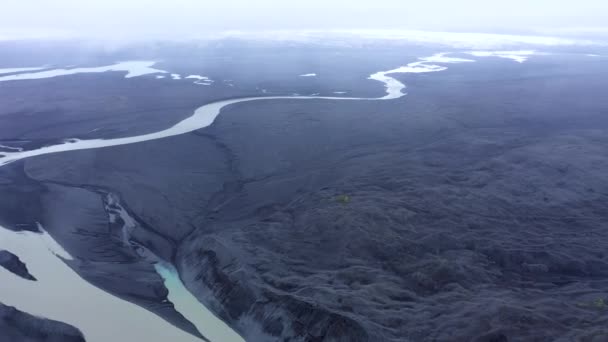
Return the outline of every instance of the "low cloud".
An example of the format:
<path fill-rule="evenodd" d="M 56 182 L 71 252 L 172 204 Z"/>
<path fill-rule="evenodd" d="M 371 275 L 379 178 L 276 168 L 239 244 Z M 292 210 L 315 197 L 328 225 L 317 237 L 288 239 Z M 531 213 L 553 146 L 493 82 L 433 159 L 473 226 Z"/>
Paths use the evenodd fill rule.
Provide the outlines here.
<path fill-rule="evenodd" d="M 356 29 L 407 30 L 520 33 L 576 31 L 578 36 L 582 35 L 580 28 L 584 27 L 591 32 L 606 32 L 605 25 L 608 20 L 608 3 L 603 0 L 581 0 L 574 2 L 547 0 L 524 0 L 494 1 L 480 0 L 442 1 L 434 0 L 424 1 L 388 0 L 380 1 L 310 0 L 299 2 L 272 0 L 226 0 L 222 1 L 176 0 L 169 2 L 138 0 L 93 0 L 89 1 L 71 0 L 40 1 L 36 0 L 6 1 L 0 13 L 0 39 L 67 37 L 85 37 L 102 40 L 135 39 L 176 39 L 199 38 L 226 31 L 311 30 L 351 30 Z"/>

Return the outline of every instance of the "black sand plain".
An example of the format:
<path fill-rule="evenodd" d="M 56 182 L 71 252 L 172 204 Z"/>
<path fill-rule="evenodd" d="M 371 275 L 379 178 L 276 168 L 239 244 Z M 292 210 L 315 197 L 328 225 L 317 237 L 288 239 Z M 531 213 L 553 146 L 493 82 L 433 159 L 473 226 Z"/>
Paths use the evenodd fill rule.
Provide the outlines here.
<path fill-rule="evenodd" d="M 608 341 L 608 173 L 608 60 L 575 53 L 532 57 L 523 65 L 506 59 L 478 58 L 476 63 L 449 65 L 447 72 L 397 75 L 407 86 L 407 96 L 396 100 L 360 102 L 280 100 L 238 104 L 225 109 L 212 126 L 188 134 L 131 145 L 54 154 L 24 160 L 0 168 L 0 224 L 11 229 L 33 229 L 38 221 L 78 260 L 72 265 L 84 279 L 118 296 L 157 312 L 180 328 L 191 331 L 192 326 L 163 301 L 167 292 L 151 264 L 136 251 L 117 242 L 119 228 L 107 220 L 108 195 L 117 199 L 139 223 L 130 238 L 176 266 L 187 287 L 213 311 L 250 341 Z M 217 78 L 218 85 L 203 87 L 184 82 L 146 78 L 123 79 L 120 74 L 80 75 L 36 81 L 0 83 L 0 143 L 34 147 L 71 137 L 115 137 L 155 131 L 188 116 L 199 105 L 222 98 L 270 94 L 349 92 L 353 96 L 382 96 L 382 85 L 365 77 L 443 50 L 424 47 L 353 48 L 261 46 L 229 42 L 213 47 L 213 55 L 195 56 L 175 48 L 159 67 Z M 57 341 L 45 334 L 20 338 L 25 323 L 32 332 L 32 317 L 2 306 L 0 341 Z M 63 325 L 55 328 L 76 342 L 82 336 Z M 294 75 L 317 71 L 319 78 L 305 80 Z M 54 323 L 39 321 L 40 328 Z M 101 62 L 117 56 L 101 56 Z"/>

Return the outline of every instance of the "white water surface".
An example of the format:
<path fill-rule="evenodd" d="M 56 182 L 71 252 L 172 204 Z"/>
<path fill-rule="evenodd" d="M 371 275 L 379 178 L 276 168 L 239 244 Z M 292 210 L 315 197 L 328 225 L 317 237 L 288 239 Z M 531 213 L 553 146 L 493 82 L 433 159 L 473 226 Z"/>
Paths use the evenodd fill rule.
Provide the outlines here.
<path fill-rule="evenodd" d="M 66 69 L 56 69 L 27 73 L 23 73 L 12 75 L 0 76 L 0 82 L 5 81 L 13 81 L 37 79 L 49 78 L 76 74 L 81 73 L 99 73 L 111 71 L 117 71 L 126 72 L 125 78 L 129 78 L 141 76 L 149 74 L 166 73 L 166 71 L 153 68 L 151 67 L 157 62 L 151 61 L 127 61 L 111 65 L 96 67 L 86 67 Z"/>
<path fill-rule="evenodd" d="M 301 77 L 315 77 L 318 75 L 315 73 L 307 73 L 309 74 L 304 74 L 298 75 Z"/>
<path fill-rule="evenodd" d="M 211 85 L 214 81 L 209 78 L 205 76 L 197 75 L 190 75 L 184 78 L 187 79 L 195 79 L 194 84 L 203 85 L 207 85 L 205 86 Z"/>
<path fill-rule="evenodd" d="M 531 55 L 538 54 L 533 50 L 519 50 L 515 51 L 470 51 L 466 53 L 478 57 L 494 57 L 510 59 L 515 61 L 519 63 L 524 63 Z"/>
<path fill-rule="evenodd" d="M 475 62 L 475 60 L 455 57 L 451 57 L 447 56 L 449 54 L 447 53 L 438 53 L 429 57 L 423 57 L 419 58 L 421 61 L 431 63 L 462 63 Z"/>
<path fill-rule="evenodd" d="M 199 75 L 189 75 L 184 78 L 188 79 L 205 80 L 211 80 L 208 77 Z"/>
<path fill-rule="evenodd" d="M 276 96 L 239 98 L 214 102 L 202 106 L 195 110 L 193 115 L 166 129 L 157 132 L 128 137 L 109 139 L 92 139 L 82 140 L 73 138 L 67 139 L 62 143 L 54 145 L 45 146 L 32 150 L 5 152 L 0 152 L 0 166 L 22 159 L 42 155 L 69 151 L 109 147 L 130 144 L 169 137 L 188 133 L 209 126 L 226 106 L 244 102 L 277 100 L 388 100 L 400 98 L 405 95 L 403 91 L 406 85 L 389 75 L 400 73 L 419 73 L 445 71 L 447 67 L 429 63 L 457 63 L 466 62 L 470 60 L 446 57 L 443 53 L 427 57 L 398 68 L 373 74 L 368 78 L 383 83 L 385 87 L 386 95 L 378 98 L 335 97 L 313 96 Z"/>
<path fill-rule="evenodd" d="M 418 73 L 439 72 L 447 69 L 447 67 L 429 63 L 452 63 L 475 62 L 471 60 L 459 58 L 447 57 L 447 53 L 439 53 L 428 57 L 419 58 L 419 61 L 410 63 L 395 69 L 379 72 L 371 75 L 369 79 L 379 81 L 385 84 L 386 90 L 386 95 L 379 99 L 386 100 L 395 99 L 405 95 L 403 92 L 407 85 L 388 75 L 398 73 Z"/>
<path fill-rule="evenodd" d="M 16 73 L 28 71 L 32 71 L 44 69 L 44 67 L 26 67 L 22 68 L 0 68 L 0 74 Z"/>
<path fill-rule="evenodd" d="M 13 147 L 5 145 L 0 144 L 0 149 L 7 149 L 15 151 L 23 151 L 23 148 L 19 147 Z"/>
<path fill-rule="evenodd" d="M 201 342 L 202 340 L 172 325 L 160 317 L 136 305 L 118 298 L 86 282 L 61 259 L 71 260 L 70 255 L 45 232 L 41 234 L 29 232 L 13 232 L 0 226 L 0 247 L 18 256 L 26 265 L 29 271 L 38 281 L 30 281 L 17 276 L 0 266 L 0 302 L 31 314 L 67 323 L 79 329 L 84 335 L 87 342 L 106 342 L 110 341 L 121 342 L 148 341 L 163 342 Z M 216 340 L 212 342 L 221 342 L 224 340 Z"/>

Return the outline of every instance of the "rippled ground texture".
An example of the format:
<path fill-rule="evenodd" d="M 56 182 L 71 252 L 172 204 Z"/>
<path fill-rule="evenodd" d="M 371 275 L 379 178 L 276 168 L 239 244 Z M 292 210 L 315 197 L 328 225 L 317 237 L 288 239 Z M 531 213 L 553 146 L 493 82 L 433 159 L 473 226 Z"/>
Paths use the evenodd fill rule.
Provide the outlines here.
<path fill-rule="evenodd" d="M 2 169 L 2 202 L 3 225 L 38 220 L 74 255 L 94 260 L 97 267 L 81 273 L 112 292 L 150 305 L 163 298 L 161 284 L 134 254 L 109 243 L 117 233 L 108 228 L 103 199 L 107 191 L 117 195 L 139 224 L 133 236 L 142 244 L 174 262 L 187 286 L 199 299 L 252 341 L 298 340 L 387 341 L 602 341 L 607 339 L 608 261 L 606 254 L 608 211 L 608 134 L 608 101 L 602 95 L 608 84 L 606 61 L 573 56 L 545 56 L 522 63 L 495 59 L 454 66 L 440 73 L 399 76 L 408 86 L 408 96 L 392 101 L 368 103 L 279 101 L 236 104 L 223 113 L 211 127 L 188 134 L 139 144 L 43 156 L 14 163 Z M 174 92 L 172 98 L 148 96 L 137 89 L 123 89 L 132 100 L 122 102 L 126 112 L 138 103 L 195 103 L 197 92 L 182 84 L 183 93 Z M 382 92 L 363 80 L 370 71 L 396 67 L 393 53 L 385 55 L 374 68 L 357 64 L 348 75 L 361 75 L 352 92 L 374 96 Z M 142 294 L 120 285 L 129 269 L 117 268 L 117 260 L 142 273 L 139 281 L 154 284 Z M 153 111 L 154 119 L 143 128 L 117 114 L 124 126 L 138 132 L 188 114 L 186 107 L 169 118 Z M 20 135 L 48 140 L 61 134 L 52 124 Z M 86 199 L 87 208 L 75 211 L 74 193 Z M 94 253 L 81 242 L 102 244 Z M 294 70 L 293 76 L 319 70 Z M 249 95 L 247 90 L 238 89 L 232 94 Z M 77 131 L 82 122 L 64 128 Z M 339 85 L 337 74 L 327 84 Z M 43 134 L 48 128 L 56 134 Z"/>

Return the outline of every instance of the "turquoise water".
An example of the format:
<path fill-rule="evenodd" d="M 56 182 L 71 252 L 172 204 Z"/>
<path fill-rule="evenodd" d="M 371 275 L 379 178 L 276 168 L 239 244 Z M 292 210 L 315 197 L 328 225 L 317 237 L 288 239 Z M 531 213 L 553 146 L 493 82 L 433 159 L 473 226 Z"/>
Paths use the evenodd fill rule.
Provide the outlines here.
<path fill-rule="evenodd" d="M 188 291 L 181 280 L 175 268 L 171 264 L 164 262 L 155 263 L 155 268 L 159 275 L 163 278 L 165 286 L 169 292 L 168 298 L 174 305 L 176 310 L 180 313 L 196 327 L 201 334 L 213 342 L 244 342 L 245 340 L 235 332 L 226 324 L 207 309 L 204 305 L 199 302 L 197 298 Z"/>
<path fill-rule="evenodd" d="M 20 277 L 0 267 L 0 302 L 31 314 L 67 323 L 81 330 L 87 342 L 129 341 L 168 342 L 201 342 L 200 338 L 194 336 L 174 326 L 155 314 L 143 308 L 114 296 L 88 283 L 65 263 L 73 258 L 47 233 L 15 232 L 0 227 L 0 249 L 5 249 L 18 256 L 27 266 L 30 272 L 39 281 L 30 281 Z M 205 336 L 210 336 L 207 329 L 216 336 L 216 320 L 206 320 L 205 315 L 208 311 L 193 297 L 189 297 L 178 278 L 171 275 L 170 271 L 161 267 L 160 272 L 165 275 L 172 300 L 176 301 L 176 307 L 199 327 Z M 237 341 L 231 339 L 217 338 L 211 341 Z M 184 305 L 186 300 L 199 305 Z M 195 313 L 202 310 L 205 314 Z"/>

